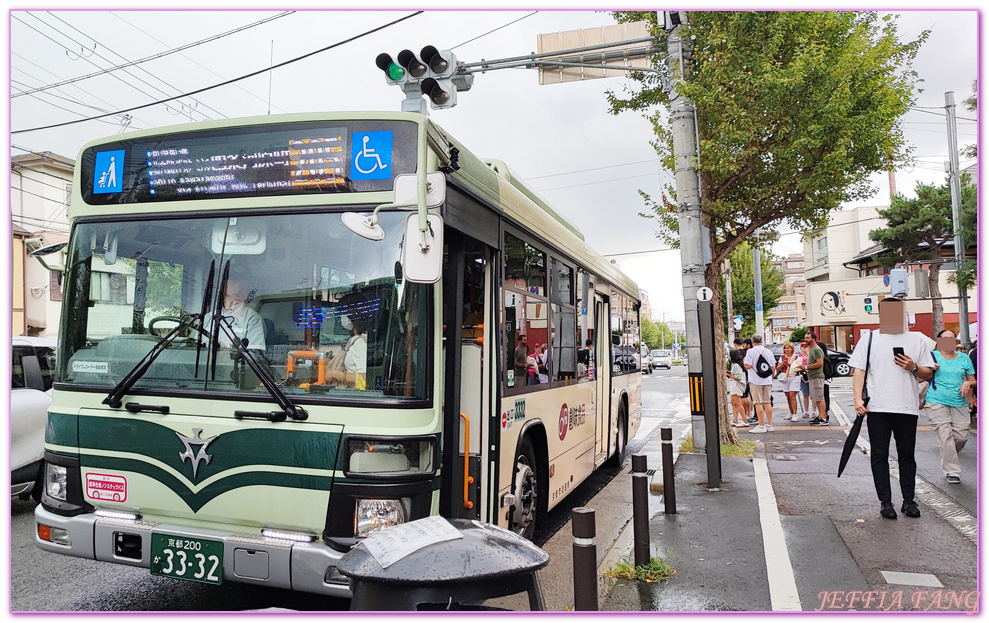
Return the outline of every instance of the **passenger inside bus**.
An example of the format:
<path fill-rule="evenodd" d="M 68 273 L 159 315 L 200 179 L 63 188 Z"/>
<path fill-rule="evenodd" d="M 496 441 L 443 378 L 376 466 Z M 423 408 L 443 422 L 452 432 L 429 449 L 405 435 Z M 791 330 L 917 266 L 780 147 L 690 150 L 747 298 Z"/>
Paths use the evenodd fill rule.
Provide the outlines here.
<path fill-rule="evenodd" d="M 357 296 L 347 295 L 341 298 L 339 307 L 342 311 L 340 317 L 341 325 L 350 332 L 351 336 L 348 340 L 342 352 L 335 355 L 326 370 L 326 378 L 327 384 L 335 384 L 347 386 L 360 390 L 365 390 L 368 386 L 366 380 L 368 347 L 367 338 L 368 320 L 360 309 L 364 306 Z"/>

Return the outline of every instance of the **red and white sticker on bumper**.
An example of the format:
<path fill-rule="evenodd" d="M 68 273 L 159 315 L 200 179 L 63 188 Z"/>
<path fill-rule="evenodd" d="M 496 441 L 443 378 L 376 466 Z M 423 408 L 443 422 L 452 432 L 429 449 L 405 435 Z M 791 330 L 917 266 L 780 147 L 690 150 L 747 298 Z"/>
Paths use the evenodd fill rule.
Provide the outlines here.
<path fill-rule="evenodd" d="M 117 502 L 124 502 L 127 498 L 127 483 L 126 478 L 109 474 L 87 473 L 85 477 L 86 487 L 86 496 L 96 500 L 103 500 Z"/>

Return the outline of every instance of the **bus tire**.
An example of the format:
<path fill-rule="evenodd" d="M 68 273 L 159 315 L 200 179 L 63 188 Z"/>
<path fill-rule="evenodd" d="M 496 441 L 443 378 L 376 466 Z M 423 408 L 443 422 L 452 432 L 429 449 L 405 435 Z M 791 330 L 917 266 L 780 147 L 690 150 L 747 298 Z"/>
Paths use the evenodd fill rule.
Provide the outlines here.
<path fill-rule="evenodd" d="M 531 540 L 535 534 L 538 512 L 538 480 L 536 456 L 531 440 L 527 435 L 520 444 L 514 464 L 512 493 L 516 502 L 510 507 L 509 518 L 509 524 L 512 531 L 526 539 Z"/>
<path fill-rule="evenodd" d="M 625 459 L 627 449 L 628 435 L 628 420 L 626 404 L 623 399 L 619 406 L 618 421 L 618 425 L 616 433 L 616 447 L 615 452 L 609 460 L 608 465 L 615 467 L 621 467 Z"/>

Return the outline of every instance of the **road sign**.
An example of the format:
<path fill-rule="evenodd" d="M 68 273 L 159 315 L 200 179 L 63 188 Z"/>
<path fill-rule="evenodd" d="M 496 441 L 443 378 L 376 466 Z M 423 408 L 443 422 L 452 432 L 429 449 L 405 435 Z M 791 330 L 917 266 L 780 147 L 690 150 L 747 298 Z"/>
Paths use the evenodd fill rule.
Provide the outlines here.
<path fill-rule="evenodd" d="M 713 297 L 713 292 L 711 288 L 705 286 L 705 287 L 698 288 L 696 296 L 698 301 L 710 301 Z"/>
<path fill-rule="evenodd" d="M 883 276 L 883 285 L 887 287 L 889 286 L 890 282 L 890 276 L 891 275 L 887 274 Z"/>

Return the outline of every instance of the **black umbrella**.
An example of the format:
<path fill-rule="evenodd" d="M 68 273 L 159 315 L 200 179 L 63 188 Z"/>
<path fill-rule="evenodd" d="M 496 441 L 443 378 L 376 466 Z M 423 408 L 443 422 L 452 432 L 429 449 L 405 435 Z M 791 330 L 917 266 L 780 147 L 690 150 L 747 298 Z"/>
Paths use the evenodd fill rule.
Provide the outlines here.
<path fill-rule="evenodd" d="M 842 450 L 838 468 L 838 477 L 840 477 L 853 451 L 862 426 L 863 421 L 865 416 L 861 414 L 857 415 L 850 429 Z"/>

